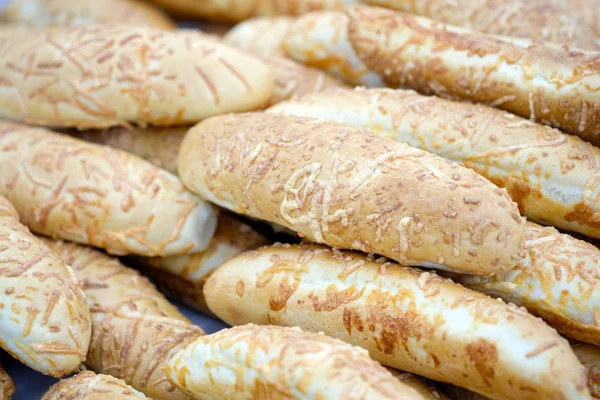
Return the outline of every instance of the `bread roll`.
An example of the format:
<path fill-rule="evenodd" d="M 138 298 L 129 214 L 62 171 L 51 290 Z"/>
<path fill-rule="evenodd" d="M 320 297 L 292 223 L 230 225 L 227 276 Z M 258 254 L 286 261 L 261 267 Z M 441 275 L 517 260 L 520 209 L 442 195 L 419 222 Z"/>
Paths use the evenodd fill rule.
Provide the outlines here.
<path fill-rule="evenodd" d="M 308 399 L 349 400 L 370 399 L 377 400 L 390 399 L 423 400 L 416 390 L 396 379 L 380 365 L 371 359 L 366 351 L 325 335 L 304 332 L 297 328 L 288 328 L 273 326 L 258 326 L 251 324 L 228 329 L 200 338 L 172 358 L 165 368 L 172 382 L 199 399 L 229 399 L 233 400 L 252 399 Z"/>
<path fill-rule="evenodd" d="M 363 85 L 367 87 L 378 87 L 385 86 L 381 76 L 367 67 L 355 53 L 348 38 L 347 31 L 349 19 L 343 12 L 323 11 L 308 14 L 297 19 L 288 31 L 283 42 L 283 48 L 288 56 L 304 64 L 321 69 L 340 79 L 345 81 L 352 85 Z"/>
<path fill-rule="evenodd" d="M 526 229 L 525 256 L 516 268 L 508 272 L 489 277 L 480 277 L 461 275 L 453 276 L 454 280 L 472 289 L 525 307 L 534 314 L 538 315 L 563 334 L 582 341 L 600 345 L 600 250 L 591 244 L 560 233 L 554 228 L 541 226 L 528 222 Z"/>
<path fill-rule="evenodd" d="M 0 366 L 0 400 L 11 400 L 14 393 L 15 393 L 16 387 L 14 382 L 7 372 L 2 368 Z"/>
<path fill-rule="evenodd" d="M 372 89 L 359 88 L 353 91 L 340 89 L 306 95 L 272 107 L 268 112 L 281 115 L 304 116 L 347 123 L 357 128 L 370 130 L 380 135 L 439 155 L 450 160 L 462 162 L 500 187 L 506 188 L 514 201 L 518 203 L 522 214 L 532 220 L 600 238 L 600 150 L 593 145 L 549 127 L 533 123 L 509 113 L 489 107 L 419 95 L 410 90 Z"/>
<path fill-rule="evenodd" d="M 317 121 L 309 118 L 279 116 L 257 113 L 249 113 L 211 118 L 191 129 L 182 142 L 178 163 L 179 175 L 187 187 L 209 201 L 238 213 L 270 221 L 291 229 L 314 241 L 332 246 L 376 253 L 395 259 L 404 265 L 418 265 L 476 274 L 489 275 L 505 271 L 516 266 L 524 237 L 524 223 L 515 205 L 505 192 L 470 170 L 420 150 L 382 138 L 369 132 L 353 129 L 344 124 Z"/>
<path fill-rule="evenodd" d="M 84 298 L 71 269 L 47 247 L 33 236 L 26 227 L 19 223 L 16 209 L 5 199 L 0 196 L 0 294 L 0 346 L 14 357 L 29 367 L 42 373 L 56 377 L 60 377 L 76 370 L 84 359 L 90 342 L 91 328 L 89 311 Z"/>
<path fill-rule="evenodd" d="M 37 233 L 103 248 L 114 254 L 138 254 L 148 256 L 163 256 L 206 250 L 215 229 L 217 217 L 213 207 L 185 189 L 177 177 L 139 158 L 118 150 L 89 143 L 42 129 L 0 122 L 0 195 L 4 195 L 17 207 L 23 223 Z"/>
<path fill-rule="evenodd" d="M 282 46 L 283 41 L 289 29 L 294 23 L 295 19 L 287 16 L 281 16 L 277 17 L 259 17 L 250 19 L 240 23 L 233 27 L 223 38 L 225 44 L 265 57 L 272 56 L 285 56 Z"/>
<path fill-rule="evenodd" d="M 207 249 L 202 252 L 163 258 L 159 257 L 149 258 L 136 258 L 137 262 L 146 267 L 144 272 L 149 272 L 155 279 L 158 286 L 166 292 L 184 303 L 205 313 L 210 313 L 206 305 L 202 291 L 205 283 L 208 278 L 216 268 L 228 260 L 244 252 L 269 244 L 269 241 L 249 226 L 230 216 L 223 214 L 219 218 L 217 230 Z"/>
<path fill-rule="evenodd" d="M 83 25 L 99 23 L 121 24 L 171 30 L 176 28 L 175 24 L 164 12 L 141 1 L 131 0 L 10 0 L 0 14 L 0 21 L 13 24 L 19 24 L 43 27 L 57 25 Z"/>
<path fill-rule="evenodd" d="M 594 399 L 600 399 L 600 348 L 586 343 L 577 342 L 571 344 L 572 349 L 579 360 L 584 367 L 586 371 L 588 387 Z"/>
<path fill-rule="evenodd" d="M 15 120 L 39 125 L 84 128 L 102 128 L 135 122 L 141 125 L 174 125 L 194 123 L 212 115 L 256 109 L 265 104 L 272 92 L 272 78 L 269 69 L 256 58 L 190 31 L 170 32 L 145 28 L 99 25 L 94 26 L 51 28 L 39 31 L 28 28 L 0 27 L 0 83 L 0 118 Z"/>
<path fill-rule="evenodd" d="M 441 392 L 430 382 L 423 378 L 410 373 L 405 372 L 390 368 L 386 368 L 393 376 L 405 384 L 410 386 L 419 392 L 423 397 L 423 399 L 430 400 L 450 400 L 445 394 Z"/>
<path fill-rule="evenodd" d="M 431 20 L 374 7 L 356 6 L 351 9 L 351 22 L 348 28 L 348 36 L 356 53 L 366 65 L 384 75 L 385 83 L 391 87 L 409 87 L 425 94 L 435 94 L 443 97 L 467 100 L 491 105 L 578 136 L 595 144 L 600 144 L 600 97 L 597 92 L 600 85 L 600 53 L 575 50 L 545 43 L 496 37 L 436 23 Z"/>
<path fill-rule="evenodd" d="M 297 326 L 309 331 L 319 331 L 367 349 L 373 358 L 385 365 L 432 379 L 465 387 L 498 400 L 590 399 L 582 368 L 566 341 L 541 320 L 512 305 L 508 305 L 439 277 L 433 273 L 405 267 L 360 253 L 346 252 L 313 245 L 302 244 L 272 246 L 249 252 L 230 260 L 215 271 L 205 284 L 204 291 L 209 308 L 220 318 L 232 325 L 249 323 Z"/>
<path fill-rule="evenodd" d="M 229 21 L 241 21 L 256 16 L 300 15 L 313 11 L 327 9 L 342 10 L 352 4 L 356 4 L 359 0 L 296 0 L 292 1 L 286 0 L 210 0 L 206 1 L 192 0 L 150 0 L 150 2 L 157 4 L 171 12 L 189 17 L 205 18 L 210 20 Z"/>
<path fill-rule="evenodd" d="M 187 396 L 170 384 L 162 368 L 164 363 L 174 354 L 204 334 L 201 328 L 194 325 L 185 317 L 144 277 L 135 270 L 124 266 L 118 260 L 91 248 L 72 243 L 43 239 L 46 244 L 72 267 L 77 277 L 83 284 L 86 297 L 92 316 L 93 333 L 86 364 L 96 372 L 115 376 L 149 396 L 158 399 L 189 400 Z"/>
<path fill-rule="evenodd" d="M 365 3 L 387 7 L 401 11 L 420 15 L 438 21 L 487 33 L 555 42 L 561 44 L 591 50 L 600 50 L 600 42 L 594 31 L 594 23 L 583 18 L 583 14 L 593 14 L 595 0 L 591 0 L 587 6 L 572 4 L 579 0 L 566 1 L 562 0 L 410 0 L 364 0 Z"/>
<path fill-rule="evenodd" d="M 114 400 L 139 400 L 148 399 L 145 395 L 139 392 L 121 380 L 108 375 L 96 374 L 91 371 L 82 371 L 76 375 L 62 380 L 55 384 L 42 396 L 41 400 L 105 400 L 109 399 Z"/>

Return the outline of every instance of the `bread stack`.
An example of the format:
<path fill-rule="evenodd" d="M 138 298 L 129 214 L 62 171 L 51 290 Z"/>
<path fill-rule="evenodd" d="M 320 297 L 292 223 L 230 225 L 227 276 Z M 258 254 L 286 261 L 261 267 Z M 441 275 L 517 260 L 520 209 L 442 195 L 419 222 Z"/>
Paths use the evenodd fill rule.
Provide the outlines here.
<path fill-rule="evenodd" d="M 63 379 L 48 389 L 42 399 L 333 399 L 418 399 L 567 400 L 600 398 L 600 250 L 592 242 L 600 237 L 600 43 L 594 12 L 586 13 L 584 2 L 534 1 L 334 1 L 105 1 L 13 0 L 0 14 L 0 245 L 0 346 L 18 361 L 41 373 Z M 209 334 L 183 315 L 166 296 L 233 327 Z M 179 26 L 173 18 L 203 18 L 200 27 L 224 21 L 241 22 L 222 36 Z M 19 397 L 19 377 L 14 384 L 0 367 L 0 398 Z M 268 224 L 292 235 L 274 235 Z"/>

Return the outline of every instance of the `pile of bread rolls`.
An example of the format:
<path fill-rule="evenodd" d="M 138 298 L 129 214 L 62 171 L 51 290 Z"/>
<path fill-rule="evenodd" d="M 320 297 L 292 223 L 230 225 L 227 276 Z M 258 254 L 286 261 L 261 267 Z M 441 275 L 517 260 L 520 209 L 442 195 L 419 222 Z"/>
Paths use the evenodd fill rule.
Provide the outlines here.
<path fill-rule="evenodd" d="M 0 348 L 27 367 L 60 380 L 41 397 L 48 400 L 153 399 L 163 400 L 278 399 L 369 400 L 397 399 L 600 400 L 600 208 L 600 79 L 600 6 L 577 0 L 410 0 L 151 0 L 11 0 L 0 13 Z M 179 312 L 172 299 L 232 326 L 210 335 Z M 0 399 L 19 398 L 19 385 L 0 367 Z M 200 21 L 194 28 L 178 28 L 182 19 Z"/>

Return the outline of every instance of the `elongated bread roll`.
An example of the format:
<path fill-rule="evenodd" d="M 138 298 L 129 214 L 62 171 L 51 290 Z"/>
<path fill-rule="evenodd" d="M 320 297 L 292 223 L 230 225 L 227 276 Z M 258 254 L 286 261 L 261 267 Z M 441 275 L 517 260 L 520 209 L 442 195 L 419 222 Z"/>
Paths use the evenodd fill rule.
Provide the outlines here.
<path fill-rule="evenodd" d="M 600 345 L 600 250 L 591 244 L 560 233 L 554 228 L 541 226 L 528 222 L 526 229 L 525 256 L 516 268 L 508 272 L 489 277 L 481 277 L 458 275 L 451 277 L 456 281 L 472 289 L 525 307 L 533 313 L 541 317 L 563 334 L 582 341 Z"/>
<path fill-rule="evenodd" d="M 16 387 L 14 382 L 7 372 L 2 368 L 0 366 L 0 400 L 11 400 L 14 393 L 15 393 Z"/>
<path fill-rule="evenodd" d="M 384 136 L 462 163 L 508 191 L 514 201 L 518 203 L 522 214 L 532 220 L 600 238 L 600 150 L 593 145 L 549 127 L 533 123 L 509 113 L 489 107 L 419 95 L 410 90 L 372 89 L 357 88 L 353 91 L 341 89 L 306 95 L 272 107 L 268 112 L 281 115 L 295 115 L 347 123 L 356 128 L 369 130 Z"/>
<path fill-rule="evenodd" d="M 216 227 L 217 218 L 213 207 L 185 189 L 177 177 L 139 158 L 118 150 L 89 143 L 42 129 L 0 122 L 0 194 L 5 195 L 16 207 L 24 224 L 37 233 L 104 248 L 113 254 L 170 255 L 206 250 Z"/>
<path fill-rule="evenodd" d="M 283 43 L 283 49 L 288 56 L 297 61 L 310 66 L 321 69 L 353 85 L 363 85 L 367 87 L 381 87 L 386 85 L 381 76 L 367 67 L 356 54 L 348 38 L 347 34 L 349 19 L 343 12 L 323 11 L 321 12 L 314 12 L 298 18 L 288 30 Z"/>
<path fill-rule="evenodd" d="M 171 381 L 196 398 L 206 400 L 229 399 L 233 400 L 252 399 L 312 399 L 349 400 L 370 399 L 377 400 L 390 399 L 425 400 L 416 390 L 396 379 L 380 365 L 371 359 L 366 351 L 325 335 L 306 332 L 294 327 L 260 326 L 251 324 L 223 330 L 214 334 L 202 337 L 174 356 L 165 368 Z"/>
<path fill-rule="evenodd" d="M 223 214 L 219 216 L 217 230 L 207 249 L 203 252 L 169 257 L 139 258 L 135 261 L 149 268 L 145 268 L 156 278 L 157 285 L 162 289 L 184 303 L 206 313 L 210 313 L 207 306 L 202 292 L 205 282 L 215 269 L 228 260 L 244 252 L 269 244 L 269 241 L 249 226 L 230 216 Z"/>
<path fill-rule="evenodd" d="M 331 250 L 321 246 L 303 244 L 272 246 L 249 252 L 230 260 L 215 271 L 205 285 L 204 291 L 209 308 L 220 318 L 232 325 L 249 323 L 299 326 L 308 331 L 319 331 L 367 349 L 373 358 L 388 366 L 436 380 L 456 384 L 498 400 L 531 399 L 590 399 L 582 368 L 566 341 L 541 320 L 512 305 L 508 305 L 439 277 L 433 273 L 405 267 L 359 253 Z"/>
<path fill-rule="evenodd" d="M 89 311 L 84 298 L 71 269 L 46 246 L 33 236 L 26 227 L 19 223 L 16 209 L 5 199 L 0 197 L 0 305 L 0 346 L 14 357 L 34 370 L 56 377 L 60 377 L 76 370 L 84 359 L 90 342 L 91 328 Z"/>
<path fill-rule="evenodd" d="M 600 399 L 600 348 L 586 343 L 577 342 L 571 344 L 572 349 L 579 360 L 586 370 L 588 387 L 594 399 Z"/>
<path fill-rule="evenodd" d="M 240 23 L 233 27 L 223 38 L 224 43 L 245 51 L 257 54 L 263 57 L 274 56 L 285 56 L 282 46 L 284 38 L 296 19 L 285 16 L 278 17 L 259 17 L 250 19 Z"/>
<path fill-rule="evenodd" d="M 68 379 L 64 379 L 55 384 L 42 396 L 41 400 L 123 400 L 143 400 L 148 398 L 130 386 L 126 384 L 123 380 L 115 378 L 109 375 L 96 374 L 91 371 L 83 371 Z"/>
<path fill-rule="evenodd" d="M 92 0 L 11 0 L 0 14 L 0 21 L 15 24 L 22 24 L 40 27 L 56 25 L 83 25 L 99 23 L 121 24 L 171 30 L 176 28 L 175 24 L 164 12 L 141 1 L 133 0 L 104 0 L 100 1 Z"/>
<path fill-rule="evenodd" d="M 101 128 L 133 122 L 156 125 L 190 124 L 213 115 L 255 109 L 265 104 L 272 92 L 272 78 L 269 68 L 254 57 L 218 43 L 192 31 L 170 32 L 138 27 L 96 25 L 41 29 L 0 27 L 0 83 L 0 118 L 50 126 L 86 128 Z"/>
<path fill-rule="evenodd" d="M 319 121 L 309 118 L 280 116 L 258 113 L 250 113 L 210 118 L 191 129 L 182 142 L 178 163 L 179 175 L 187 187 L 210 201 L 235 212 L 270 221 L 291 229 L 311 240 L 337 247 L 357 249 L 390 257 L 405 265 L 419 265 L 485 275 L 497 273 L 513 268 L 519 258 L 524 235 L 524 222 L 506 192 L 468 169 L 428 153 L 343 124 Z"/>
<path fill-rule="evenodd" d="M 185 317 L 144 277 L 135 270 L 124 266 L 118 260 L 91 248 L 72 243 L 43 239 L 46 244 L 72 267 L 77 277 L 83 284 L 87 302 L 91 310 L 93 333 L 86 364 L 99 373 L 109 374 L 122 379 L 128 384 L 154 398 L 180 400 L 189 398 L 169 383 L 162 368 L 162 364 L 178 351 L 204 334 L 201 328 L 194 325 Z"/>
<path fill-rule="evenodd" d="M 600 144 L 600 53 L 573 50 L 546 43 L 496 37 L 436 23 L 431 20 L 374 7 L 356 6 L 350 10 L 351 20 L 348 29 L 348 35 L 354 49 L 364 63 L 383 75 L 387 85 L 391 87 L 408 87 L 424 93 L 488 104 L 557 128 L 580 137 L 595 144 Z"/>
<path fill-rule="evenodd" d="M 423 378 L 413 374 L 386 367 L 386 371 L 387 370 L 397 379 L 413 388 L 422 395 L 424 399 L 429 400 L 450 400 L 445 394 L 441 392 L 429 381 Z"/>
<path fill-rule="evenodd" d="M 600 50 L 600 41 L 594 32 L 594 22 L 581 17 L 585 14 L 592 14 L 596 4 L 593 0 L 585 7 L 581 4 L 573 6 L 578 0 L 567 1 L 562 0 L 401 0 L 364 0 L 365 3 L 382 6 L 430 18 L 434 20 L 487 33 L 555 42 L 561 44 L 591 50 Z"/>

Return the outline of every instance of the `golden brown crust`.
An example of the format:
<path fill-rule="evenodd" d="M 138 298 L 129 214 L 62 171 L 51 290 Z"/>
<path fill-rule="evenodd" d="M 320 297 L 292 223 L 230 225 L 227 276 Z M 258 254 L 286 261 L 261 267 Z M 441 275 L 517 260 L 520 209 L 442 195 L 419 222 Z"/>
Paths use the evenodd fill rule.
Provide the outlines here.
<path fill-rule="evenodd" d="M 445 394 L 441 392 L 429 381 L 419 376 L 409 373 L 386 367 L 386 368 L 395 378 L 417 390 L 424 400 L 450 400 Z"/>
<path fill-rule="evenodd" d="M 71 269 L 46 246 L 32 235 L 26 227 L 19 223 L 17 213 L 7 200 L 0 197 L 0 311 L 0 346 L 14 357 L 31 368 L 48 375 L 59 377 L 74 371 L 85 358 L 89 346 L 91 333 L 90 316 L 83 294 Z"/>
<path fill-rule="evenodd" d="M 8 373 L 4 369 L 0 367 L 0 400 L 11 400 L 14 393 L 15 393 L 16 387 L 14 382 Z"/>
<path fill-rule="evenodd" d="M 364 3 L 382 6 L 430 18 L 434 20 L 486 33 L 548 41 L 589 50 L 600 50 L 600 36 L 594 30 L 600 29 L 600 24 L 596 24 L 589 16 L 593 15 L 597 4 L 583 0 L 507 0 L 368 0 Z"/>
<path fill-rule="evenodd" d="M 210 201 L 235 212 L 270 221 L 294 230 L 311 240 L 337 247 L 354 249 L 381 254 L 397 260 L 405 265 L 420 265 L 486 275 L 508 270 L 516 266 L 524 237 L 524 224 L 515 205 L 505 192 L 472 171 L 436 156 L 339 123 L 318 121 L 308 118 L 249 113 L 211 118 L 197 125 L 188 132 L 181 146 L 178 171 L 187 187 Z"/>
<path fill-rule="evenodd" d="M 118 260 L 91 248 L 72 243 L 43 239 L 48 246 L 72 267 L 77 277 L 82 283 L 92 317 L 93 333 L 86 364 L 97 372 L 116 376 L 149 396 L 161 399 L 187 399 L 187 396 L 180 392 L 168 382 L 161 365 L 178 351 L 204 334 L 201 328 L 194 325 L 185 317 L 144 277 L 135 270 L 124 266 Z"/>
<path fill-rule="evenodd" d="M 576 356 L 584 367 L 586 371 L 588 387 L 594 399 L 600 399 L 600 348 L 590 344 L 577 342 L 573 342 L 571 346 Z"/>
<path fill-rule="evenodd" d="M 249 323 L 297 326 L 310 331 L 319 331 L 367 349 L 373 358 L 388 366 L 438 380 L 460 385 L 498 400 L 563 398 L 568 399 L 590 399 L 583 370 L 566 340 L 541 320 L 528 314 L 525 310 L 488 297 L 441 278 L 433 273 L 402 266 L 362 254 L 333 250 L 321 246 L 301 244 L 272 246 L 246 253 L 222 265 L 207 281 L 204 291 L 209 308 L 220 318 L 232 325 Z"/>
<path fill-rule="evenodd" d="M 600 85 L 600 54 L 560 47 L 546 43 L 503 38 L 452 27 L 426 19 L 374 7 L 356 6 L 350 9 L 351 20 L 348 30 L 349 39 L 355 51 L 366 65 L 382 74 L 389 87 L 408 87 L 425 94 L 435 94 L 443 97 L 468 100 L 491 105 L 544 124 L 552 126 L 596 144 L 600 143 L 600 97 L 597 92 Z"/>
<path fill-rule="evenodd" d="M 409 400 L 426 400 L 416 390 L 396 379 L 378 363 L 370 359 L 366 351 L 325 335 L 305 332 L 299 329 L 274 326 L 260 326 L 249 324 L 228 329 L 200 338 L 172 358 L 165 368 L 170 379 L 181 388 L 198 398 L 239 400 L 246 399 L 287 399 L 378 400 L 404 399 Z"/>
<path fill-rule="evenodd" d="M 83 371 L 68 379 L 64 379 L 55 384 L 42 396 L 41 400 L 143 400 L 148 398 L 145 395 L 139 392 L 121 380 L 108 375 L 96 374 L 91 371 Z"/>
<path fill-rule="evenodd" d="M 347 123 L 356 128 L 370 130 L 380 135 L 439 155 L 447 159 L 461 162 L 499 186 L 506 188 L 514 201 L 518 203 L 521 213 L 531 220 L 600 238 L 600 149 L 571 135 L 564 134 L 555 129 L 523 119 L 512 114 L 486 106 L 446 100 L 432 96 L 423 96 L 411 90 L 373 89 L 358 88 L 354 90 L 335 89 L 322 93 L 311 93 L 279 104 L 267 111 L 274 114 L 304 116 Z"/>
<path fill-rule="evenodd" d="M 213 207 L 188 191 L 177 177 L 139 158 L 122 151 L 90 143 L 45 130 L 0 121 L 0 192 L 15 205 L 24 224 L 37 233 L 103 248 L 114 254 L 171 255 L 204 250 L 208 245 L 216 227 L 217 217 Z"/>
<path fill-rule="evenodd" d="M 135 0 L 104 0 L 100 1 L 92 0 L 11 0 L 0 14 L 0 21 L 8 23 L 43 27 L 57 25 L 84 25 L 98 23 L 119 24 L 148 27 L 160 29 L 172 30 L 176 28 L 175 23 L 161 10 L 141 1 Z"/>
<path fill-rule="evenodd" d="M 264 57 L 273 56 L 285 56 L 282 46 L 283 41 L 290 27 L 294 24 L 295 18 L 284 16 L 278 17 L 259 17 L 250 19 L 240 23 L 233 27 L 223 38 L 224 43 L 245 51 L 248 51 Z"/>
<path fill-rule="evenodd" d="M 203 288 L 206 281 L 217 267 L 232 258 L 244 252 L 269 244 L 268 240 L 247 225 L 232 217 L 221 213 L 216 232 L 207 249 L 202 252 L 163 258 L 159 257 L 149 258 L 136 258 L 136 262 L 146 267 L 145 272 L 153 276 L 156 283 L 162 291 L 171 295 L 178 300 L 204 313 L 212 314 L 206 305 L 203 293 Z"/>
<path fill-rule="evenodd" d="M 80 129 L 103 128 L 135 122 L 141 125 L 182 125 L 194 123 L 212 115 L 256 109 L 265 104 L 272 92 L 272 78 L 269 69 L 259 60 L 238 50 L 207 39 L 205 35 L 192 31 L 171 32 L 147 28 L 124 26 L 89 25 L 83 26 L 40 29 L 5 27 L 0 28 L 0 83 L 0 118 L 48 126 L 75 127 Z"/>

